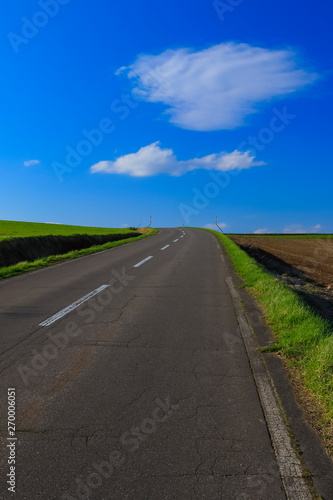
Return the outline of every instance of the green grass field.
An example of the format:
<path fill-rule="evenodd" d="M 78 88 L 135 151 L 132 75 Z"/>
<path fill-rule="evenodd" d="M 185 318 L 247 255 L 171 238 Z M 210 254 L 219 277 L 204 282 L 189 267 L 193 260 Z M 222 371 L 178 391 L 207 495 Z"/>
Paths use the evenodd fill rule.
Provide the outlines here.
<path fill-rule="evenodd" d="M 0 220 L 0 241 L 2 240 L 20 237 L 42 236 L 49 235 L 55 235 L 68 236 L 76 234 L 101 235 L 116 233 L 125 233 L 129 232 L 129 228 L 108 228 L 79 226 L 55 224 L 39 223 Z"/>

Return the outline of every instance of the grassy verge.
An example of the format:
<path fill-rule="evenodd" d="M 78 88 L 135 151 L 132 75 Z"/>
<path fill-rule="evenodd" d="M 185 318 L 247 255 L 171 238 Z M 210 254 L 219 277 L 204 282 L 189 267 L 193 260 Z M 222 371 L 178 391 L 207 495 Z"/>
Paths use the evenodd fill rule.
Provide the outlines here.
<path fill-rule="evenodd" d="M 266 350 L 278 352 L 285 360 L 288 368 L 296 387 L 301 389 L 300 402 L 307 403 L 309 407 L 315 406 L 311 420 L 323 438 L 329 452 L 332 456 L 333 450 L 333 437 L 332 433 L 333 413 L 333 331 L 328 322 L 316 315 L 302 299 L 282 282 L 269 273 L 259 264 L 251 258 L 226 236 L 213 230 L 208 230 L 216 235 L 224 246 L 231 259 L 238 274 L 263 311 L 267 322 L 277 341 L 275 345 L 268 348 Z"/>
<path fill-rule="evenodd" d="M 78 250 L 59 255 L 54 255 L 30 262 L 24 261 L 12 266 L 0 268 L 0 279 L 6 278 L 41 268 L 77 258 L 123 245 L 135 241 L 140 240 L 157 233 L 156 229 L 151 228 L 140 236 L 113 242 L 109 242 L 102 245 L 93 246 L 82 250 Z"/>

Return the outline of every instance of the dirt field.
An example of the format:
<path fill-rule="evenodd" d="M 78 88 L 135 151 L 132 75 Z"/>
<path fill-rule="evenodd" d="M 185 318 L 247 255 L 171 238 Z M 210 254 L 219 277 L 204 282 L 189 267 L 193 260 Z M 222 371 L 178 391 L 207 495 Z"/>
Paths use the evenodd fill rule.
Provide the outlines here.
<path fill-rule="evenodd" d="M 294 266 L 298 270 L 302 271 L 305 275 L 316 283 L 323 286 L 328 290 L 333 291 L 333 237 L 314 238 L 308 237 L 268 237 L 262 236 L 258 237 L 252 236 L 231 236 L 232 239 L 252 256 L 266 265 L 272 255 L 281 260 L 282 272 L 293 276 L 293 269 L 289 266 Z M 282 269 L 285 263 L 285 270 Z M 297 271 L 294 275 L 297 275 Z"/>

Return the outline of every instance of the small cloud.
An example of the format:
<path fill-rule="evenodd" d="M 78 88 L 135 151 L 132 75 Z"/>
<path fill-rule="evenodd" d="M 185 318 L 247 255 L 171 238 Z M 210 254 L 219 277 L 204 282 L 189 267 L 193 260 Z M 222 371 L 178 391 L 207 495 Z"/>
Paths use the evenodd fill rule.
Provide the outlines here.
<path fill-rule="evenodd" d="M 319 230 L 323 227 L 319 224 L 315 225 L 310 228 L 305 228 L 303 225 L 299 224 L 291 224 L 291 225 L 284 228 L 283 232 L 286 233 L 304 234 L 313 233 L 319 232 Z"/>
<path fill-rule="evenodd" d="M 123 223 L 121 227 L 125 228 L 129 227 L 129 224 L 125 223 L 124 225 Z"/>
<path fill-rule="evenodd" d="M 205 131 L 231 129 L 244 125 L 246 117 L 259 111 L 261 105 L 279 97 L 291 94 L 314 82 L 319 76 L 299 66 L 296 54 L 291 50 L 277 50 L 258 47 L 242 43 L 227 42 L 196 51 L 189 48 L 182 48 L 174 50 L 167 50 L 157 55 L 139 55 L 136 61 L 128 67 L 121 67 L 116 74 L 126 73 L 127 77 L 134 83 L 134 94 L 148 102 L 164 104 L 167 108 L 166 114 L 170 117 L 170 122 L 179 127 L 190 130 Z"/>
<path fill-rule="evenodd" d="M 216 224 L 207 224 L 206 223 L 205 228 L 212 229 L 217 229 L 217 228 Z M 223 222 L 218 222 L 218 225 L 222 228 L 226 228 L 227 226 L 227 224 Z"/>
<path fill-rule="evenodd" d="M 289 233 L 300 234 L 304 234 L 308 232 L 302 225 L 298 224 L 291 224 L 283 229 L 283 233 Z"/>
<path fill-rule="evenodd" d="M 297 224 L 293 224 L 288 226 L 283 229 L 283 233 L 296 233 L 294 234 L 300 233 L 298 234 L 306 233 L 306 231 L 301 225 Z"/>
<path fill-rule="evenodd" d="M 117 75 L 117 76 L 121 74 L 128 69 L 126 66 L 123 66 L 119 68 L 115 71 L 115 75 Z"/>
<path fill-rule="evenodd" d="M 257 229 L 254 232 L 253 230 L 253 234 L 264 234 L 269 232 L 267 228 L 261 228 Z"/>
<path fill-rule="evenodd" d="M 54 222 L 45 222 L 45 224 L 49 224 L 62 225 L 62 223 Z"/>
<path fill-rule="evenodd" d="M 180 176 L 192 171 L 201 169 L 208 170 L 223 171 L 247 169 L 256 166 L 265 165 L 265 162 L 259 161 L 255 161 L 255 157 L 249 151 L 241 152 L 237 150 L 230 153 L 222 152 L 201 157 L 182 161 L 178 160 L 172 149 L 162 149 L 158 141 L 147 146 L 143 147 L 137 152 L 121 156 L 112 161 L 102 161 L 90 167 L 90 173 L 125 174 L 136 177 L 144 177 L 162 174 L 167 174 L 173 176 Z"/>
<path fill-rule="evenodd" d="M 40 163 L 40 161 L 38 160 L 28 160 L 24 162 L 24 166 L 28 167 L 36 165 L 39 165 Z"/>

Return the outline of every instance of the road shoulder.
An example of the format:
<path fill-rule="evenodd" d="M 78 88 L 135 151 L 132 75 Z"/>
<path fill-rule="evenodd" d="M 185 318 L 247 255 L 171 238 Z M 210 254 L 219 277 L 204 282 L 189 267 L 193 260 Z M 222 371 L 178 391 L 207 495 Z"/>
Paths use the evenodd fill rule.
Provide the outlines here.
<path fill-rule="evenodd" d="M 332 462 L 326 453 L 320 438 L 307 422 L 303 411 L 297 403 L 294 390 L 292 386 L 282 359 L 277 355 L 263 352 L 262 356 L 287 421 L 293 444 L 298 451 L 303 466 L 311 475 L 314 488 L 323 500 L 331 498 L 333 487 L 333 466 Z M 237 290 L 247 320 L 259 346 L 263 347 L 275 342 L 274 336 L 266 325 L 262 312 L 253 297 L 242 286 L 243 282 L 238 276 L 230 259 L 222 244 L 217 240 L 220 247 L 222 257 L 225 261 L 228 271 Z"/>

